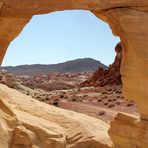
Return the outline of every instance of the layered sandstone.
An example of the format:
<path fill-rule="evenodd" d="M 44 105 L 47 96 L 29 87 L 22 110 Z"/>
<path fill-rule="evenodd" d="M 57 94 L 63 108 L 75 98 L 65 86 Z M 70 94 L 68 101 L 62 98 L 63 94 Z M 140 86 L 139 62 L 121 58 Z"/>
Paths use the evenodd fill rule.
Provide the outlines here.
<path fill-rule="evenodd" d="M 148 21 L 148 16 L 146 11 L 141 11 L 133 9 L 125 8 L 116 8 L 118 9 L 109 10 L 105 13 L 110 19 L 109 21 L 112 28 L 113 32 L 119 35 L 121 39 L 122 43 L 123 50 L 122 52 L 123 54 L 121 68 L 120 73 L 121 71 L 123 86 L 123 94 L 124 94 L 126 98 L 133 98 L 136 103 L 141 114 L 142 118 L 148 119 L 148 109 L 147 111 L 148 101 L 147 99 L 148 95 L 148 70 L 146 66 L 148 62 L 147 52 L 147 48 L 148 44 L 147 45 L 148 33 L 147 25 Z"/>
<path fill-rule="evenodd" d="M 123 86 L 123 91 L 124 95 L 128 98 L 133 98 L 137 105 L 141 114 L 142 120 L 138 121 L 143 123 L 141 127 L 143 127 L 146 129 L 148 117 L 148 108 L 147 110 L 148 102 L 148 71 L 147 67 L 148 63 L 148 16 L 148 1 L 144 0 L 82 0 L 63 0 L 65 1 L 52 0 L 0 0 L 0 62 L 1 63 L 4 56 L 7 48 L 11 41 L 21 32 L 24 27 L 29 21 L 33 15 L 69 9 L 83 9 L 92 11 L 96 16 L 107 22 L 110 26 L 114 34 L 120 37 L 121 39 L 123 50 L 123 55 L 121 67 L 121 71 Z M 44 147 L 50 147 L 46 145 L 54 143 L 58 147 L 62 147 L 65 140 L 64 136 L 60 134 L 66 132 L 62 128 L 56 125 L 49 127 L 49 122 L 40 122 L 40 118 L 42 115 L 42 118 L 46 118 L 44 112 L 38 116 L 37 113 L 41 110 L 47 110 L 46 115 L 48 117 L 52 117 L 48 114 L 49 108 L 41 104 L 37 105 L 39 109 L 28 102 L 30 109 L 25 104 L 24 99 L 20 99 L 19 94 L 14 96 L 16 98 L 11 97 L 5 97 L 6 93 L 10 95 L 9 91 L 4 92 L 0 91 L 1 99 L 5 98 L 5 100 L 0 101 L 1 105 L 1 114 L 0 118 L 1 122 L 1 134 L 0 132 L 2 138 L 0 142 L 4 148 L 8 146 L 12 137 L 13 131 L 15 131 L 14 138 L 12 145 L 18 146 L 20 144 L 30 145 L 31 141 L 33 141 L 34 145 L 38 145 L 38 147 L 42 147 L 38 142 L 40 136 L 41 143 L 45 145 Z M 98 143 L 98 141 L 93 139 L 89 140 L 87 139 L 98 136 L 92 136 L 92 131 L 101 131 L 100 127 L 99 129 L 93 128 L 97 121 L 95 120 L 89 131 L 84 139 L 89 141 L 88 143 L 85 141 L 88 145 L 94 141 L 94 148 Z M 79 134 L 72 134 L 68 140 L 70 139 L 69 144 L 78 139 Z M 49 135 L 52 137 L 48 142 L 44 141 Z M 112 135 L 113 142 L 118 144 L 116 138 Z M 69 114 L 68 117 L 73 118 L 78 121 L 77 116 L 74 117 Z M 136 130 L 141 139 L 141 130 Z M 131 143 L 129 147 L 135 146 L 138 147 L 138 145 Z M 126 139 L 130 141 L 131 136 L 136 137 L 132 133 L 132 135 Z M 41 131 L 40 132 L 39 136 L 36 136 L 37 130 Z M 67 119 L 64 123 L 64 127 L 67 127 Z M 80 116 L 82 119 L 86 120 L 89 118 Z M 61 115 L 62 120 L 61 110 L 56 113 Z M 141 144 L 142 148 L 147 147 L 147 146 Z M 81 123 L 77 125 L 82 129 Z M 60 122 L 59 120 L 54 118 L 56 122 Z M 79 122 L 74 122 L 73 126 L 78 124 L 75 123 Z M 16 139 L 20 139 L 18 144 Z M 143 139 L 146 139 L 142 133 Z M 34 122 L 30 119 L 34 118 Z M 58 142 L 54 142 L 56 138 Z M 52 109 L 53 115 L 55 112 Z M 65 116 L 64 110 L 62 111 L 64 115 Z M 82 143 L 81 147 L 84 147 Z M 9 110 L 7 105 L 9 105 Z M 33 108 L 35 110 L 33 113 Z M 9 98 L 9 102 L 7 99 Z M 83 133 L 80 137 L 82 137 Z M 145 144 L 147 144 L 145 140 Z"/>
<path fill-rule="evenodd" d="M 115 119 L 116 120 L 111 123 L 111 127 L 109 131 L 109 135 L 112 137 L 113 142 L 115 146 L 115 148 L 147 148 L 148 146 L 148 121 L 144 120 L 140 120 L 140 118 L 136 116 L 123 113 L 119 113 L 116 117 Z"/>
<path fill-rule="evenodd" d="M 136 102 L 138 106 L 139 110 L 144 118 L 148 118 L 148 112 L 147 107 L 148 103 L 147 99 L 148 93 L 148 82 L 148 71 L 145 67 L 148 62 L 147 51 L 148 43 L 147 45 L 148 35 L 148 30 L 147 26 L 148 20 L 148 1 L 142 0 L 119 0 L 121 1 L 109 0 L 104 1 L 102 0 L 94 0 L 96 1 L 88 0 L 84 0 L 80 1 L 72 0 L 59 1 L 55 0 L 32 0 L 28 1 L 26 0 L 22 1 L 18 0 L 13 1 L 9 0 L 0 0 L 0 10 L 1 14 L 0 19 L 0 41 L 1 45 L 0 60 L 1 63 L 7 48 L 10 42 L 17 36 L 32 17 L 33 15 L 52 12 L 55 11 L 75 9 L 83 9 L 92 11 L 96 16 L 107 22 L 110 26 L 114 34 L 120 37 L 122 42 L 123 52 L 123 57 L 121 67 L 121 71 L 123 86 L 123 91 L 127 98 L 133 98 Z"/>
<path fill-rule="evenodd" d="M 84 148 L 108 148 L 112 146 L 112 143 L 107 133 L 108 129 L 109 129 L 109 125 L 102 121 L 89 116 L 57 108 L 37 101 L 28 96 L 24 95 L 19 92 L 1 84 L 0 87 L 0 118 L 1 123 L 0 132 L 0 148 L 18 148 L 22 147 L 27 148 Z"/>

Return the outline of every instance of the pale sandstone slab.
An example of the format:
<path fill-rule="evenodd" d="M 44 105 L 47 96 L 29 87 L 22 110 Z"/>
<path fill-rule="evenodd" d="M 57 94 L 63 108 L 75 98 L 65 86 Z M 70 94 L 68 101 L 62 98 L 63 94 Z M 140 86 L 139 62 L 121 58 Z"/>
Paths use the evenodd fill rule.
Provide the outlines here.
<path fill-rule="evenodd" d="M 83 1 L 69 0 L 60 1 L 54 0 L 12 0 L 14 1 L 6 0 L 1 0 L 0 6 L 1 6 L 0 13 L 1 11 L 0 22 L 0 63 L 1 63 L 5 54 L 7 48 L 10 43 L 21 31 L 24 27 L 29 21 L 33 15 L 47 13 L 55 11 L 75 9 L 83 9 L 92 11 L 95 15 L 107 22 L 110 26 L 114 34 L 120 37 L 122 42 L 123 50 L 123 58 L 122 63 L 121 70 L 123 85 L 123 91 L 125 96 L 130 99 L 134 99 L 136 102 L 140 112 L 143 118 L 148 118 L 148 109 L 147 111 L 148 101 L 147 99 L 148 95 L 148 69 L 144 67 L 148 64 L 148 56 L 147 52 L 148 42 L 147 44 L 148 36 L 148 1 L 144 0 L 119 0 L 121 1 L 113 0 L 81 0 Z"/>
<path fill-rule="evenodd" d="M 0 63 L 1 63 L 5 54 L 7 48 L 10 43 L 21 31 L 29 21 L 33 15 L 47 13 L 55 11 L 77 9 L 83 9 L 92 11 L 97 16 L 107 22 L 110 26 L 114 34 L 120 37 L 122 42 L 123 50 L 123 58 L 122 63 L 121 70 L 123 85 L 123 93 L 127 98 L 135 100 L 141 114 L 144 119 L 148 119 L 148 67 L 147 69 L 148 61 L 148 11 L 148 0 L 80 0 L 63 0 L 65 1 L 52 0 L 0 0 L 0 14 L 1 12 L 0 21 Z M 5 106 L 3 100 L 1 103 L 2 109 L 1 111 L 3 115 L 1 119 L 3 132 L 1 132 L 1 137 L 5 137 L 5 135 L 9 138 L 7 143 L 3 138 L 0 142 L 4 148 L 8 145 L 8 143 L 11 139 L 13 131 L 11 125 L 12 127 L 16 120 L 15 113 L 14 116 L 10 109 L 10 114 L 4 113 L 8 109 L 7 105 Z M 28 114 L 30 115 L 34 114 L 28 110 L 32 110 L 22 104 L 14 101 L 14 103 L 11 102 L 12 108 L 15 109 L 14 105 L 16 102 L 16 106 L 22 110 L 27 110 Z M 5 120 L 5 118 L 9 119 L 13 124 L 8 124 L 8 120 Z M 26 122 L 29 121 L 26 119 L 20 119 Z M 16 134 L 19 130 L 19 128 L 16 128 Z M 26 130 L 29 134 L 31 132 L 26 129 Z M 45 105 L 42 109 L 43 111 L 44 109 Z M 35 112 L 39 112 L 37 109 Z M 141 132 L 140 130 L 136 132 Z M 33 109 L 36 109 L 34 106 Z M 19 100 L 20 102 L 23 100 Z M 143 124 L 143 120 L 141 121 Z M 60 111 L 59 110 L 58 115 Z M 64 113 L 64 111 L 61 112 Z M 37 116 L 37 114 L 34 115 Z"/>
<path fill-rule="evenodd" d="M 113 147 L 125 148 L 147 148 L 148 144 L 148 121 L 146 120 L 140 120 L 140 118 L 135 116 L 130 115 L 122 113 L 119 113 L 116 117 L 114 121 L 111 123 L 111 127 L 109 131 L 109 135 L 111 136 L 111 140 L 112 139 L 115 146 Z"/>
<path fill-rule="evenodd" d="M 30 147 L 39 148 L 98 148 L 109 148 L 113 145 L 107 132 L 109 128 L 109 125 L 102 121 L 89 116 L 62 109 L 57 108 L 40 102 L 35 100 L 28 96 L 24 95 L 17 91 L 9 88 L 3 85 L 0 85 L 0 121 L 1 119 L 0 128 L 0 148 L 20 148 L 21 144 L 25 148 L 32 148 Z"/>
<path fill-rule="evenodd" d="M 54 11 L 77 9 L 83 9 L 92 11 L 96 16 L 102 19 L 107 22 L 110 26 L 114 34 L 120 37 L 122 42 L 123 50 L 123 58 L 122 62 L 121 71 L 123 83 L 123 91 L 126 97 L 130 99 L 134 99 L 138 106 L 140 112 L 144 118 L 148 118 L 148 111 L 147 109 L 148 103 L 147 99 L 148 95 L 148 69 L 144 67 L 148 64 L 148 56 L 147 52 L 148 42 L 147 44 L 148 36 L 148 1 L 144 0 L 119 0 L 121 1 L 113 0 L 84 0 L 80 1 L 76 0 L 66 0 L 62 1 L 52 0 L 12 0 L 0 0 L 0 10 L 1 14 L 0 19 L 0 63 L 1 63 L 5 54 L 7 48 L 10 43 L 21 31 L 29 21 L 33 15 L 53 12 Z"/>

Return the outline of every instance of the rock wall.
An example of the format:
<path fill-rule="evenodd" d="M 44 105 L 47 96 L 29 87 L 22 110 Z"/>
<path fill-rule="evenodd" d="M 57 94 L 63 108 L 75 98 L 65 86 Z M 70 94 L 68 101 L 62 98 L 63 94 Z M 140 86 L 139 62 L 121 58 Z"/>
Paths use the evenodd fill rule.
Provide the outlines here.
<path fill-rule="evenodd" d="M 141 113 L 143 118 L 148 118 L 148 112 L 147 108 L 148 104 L 147 98 L 148 94 L 148 82 L 148 71 L 145 67 L 146 63 L 148 63 L 147 50 L 148 45 L 147 41 L 148 37 L 148 29 L 147 25 L 148 21 L 148 1 L 142 0 L 122 0 L 118 1 L 112 0 L 94 0 L 96 1 L 88 0 L 77 1 L 75 0 L 67 0 L 63 1 L 51 0 L 22 0 L 24 1 L 17 0 L 13 1 L 9 0 L 0 0 L 0 10 L 1 14 L 0 19 L 0 51 L 0 61 L 1 63 L 7 48 L 11 41 L 20 33 L 24 26 L 28 23 L 32 16 L 36 14 L 40 14 L 69 9 L 83 9 L 92 11 L 96 16 L 107 22 L 110 26 L 114 34 L 120 37 L 122 42 L 123 50 L 123 57 L 121 67 L 121 72 L 123 85 L 123 89 L 124 95 L 128 98 L 133 98 L 136 102 Z"/>
<path fill-rule="evenodd" d="M 148 122 L 145 120 L 140 120 L 140 118 L 133 115 L 131 115 L 123 113 L 119 113 L 116 117 L 114 121 L 111 123 L 111 127 L 109 131 L 109 134 L 112 138 L 113 143 L 114 141 L 115 148 L 147 148 L 148 146 Z"/>
<path fill-rule="evenodd" d="M 119 36 L 121 39 L 123 50 L 123 55 L 121 67 L 120 71 L 122 76 L 123 88 L 123 92 L 126 98 L 133 98 L 137 105 L 141 114 L 141 118 L 147 121 L 148 119 L 148 108 L 147 110 L 148 102 L 148 67 L 147 69 L 148 61 L 148 7 L 148 1 L 144 0 L 119 0 L 121 1 L 113 0 L 66 0 L 62 1 L 56 0 L 10 0 L 0 0 L 0 52 L 0 63 L 1 63 L 5 54 L 7 48 L 10 43 L 21 31 L 24 27 L 29 21 L 33 15 L 38 14 L 46 13 L 68 9 L 83 9 L 92 11 L 96 16 L 107 22 L 110 26 L 113 32 L 113 34 Z M 16 133 L 20 130 L 17 128 Z M 14 114 L 10 112 L 12 116 Z M 12 120 L 16 120 L 13 117 Z"/>
<path fill-rule="evenodd" d="M 113 145 L 107 132 L 109 128 L 109 125 L 102 121 L 98 119 L 81 114 L 51 106 L 40 102 L 30 97 L 8 87 L 0 84 L 0 125 L 0 147 L 3 148 L 91 148 L 109 148 Z"/>
<path fill-rule="evenodd" d="M 120 85 L 122 84 L 121 79 L 120 69 L 121 65 L 122 55 L 122 50 L 121 43 L 118 43 L 115 49 L 116 53 L 115 59 L 113 63 L 114 64 L 112 64 L 107 68 L 109 69 L 104 69 L 101 67 L 100 67 L 93 73 L 92 77 L 91 77 L 85 81 L 80 84 L 81 87 L 87 87 L 92 86 L 99 87 L 103 87 L 107 85 Z"/>
<path fill-rule="evenodd" d="M 147 48 L 148 45 L 146 40 L 148 39 L 147 22 L 148 24 L 148 16 L 146 11 L 141 11 L 133 9 L 123 8 L 118 9 L 120 8 L 112 10 L 107 10 L 106 15 L 110 17 L 110 23 L 112 28 L 114 32 L 120 36 L 122 44 L 123 50 L 123 56 L 122 60 L 121 69 L 120 71 L 122 76 L 123 87 L 123 91 L 124 95 L 128 98 L 133 98 L 137 104 L 139 110 L 142 116 L 142 118 L 148 119 L 148 112 L 147 108 L 148 104 L 147 98 L 148 94 L 148 70 L 146 67 L 146 63 L 148 63 Z M 115 21 L 113 23 L 113 17 Z"/>

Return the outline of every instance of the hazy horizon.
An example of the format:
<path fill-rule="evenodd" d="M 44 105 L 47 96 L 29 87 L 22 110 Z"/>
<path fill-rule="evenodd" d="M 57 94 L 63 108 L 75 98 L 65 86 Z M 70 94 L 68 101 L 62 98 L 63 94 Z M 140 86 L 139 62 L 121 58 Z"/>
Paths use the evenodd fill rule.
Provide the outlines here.
<path fill-rule="evenodd" d="M 99 60 L 92 58 L 86 57 L 82 57 L 84 58 L 79 58 L 73 59 L 66 61 L 55 63 L 53 64 L 59 64 L 71 61 L 82 59 L 92 59 L 98 61 L 106 66 L 109 66 L 107 65 L 106 65 Z M 13 67 L 21 66 L 30 65 L 52 65 L 53 63 L 46 64 L 42 63 L 43 64 L 39 63 L 35 63 L 33 64 L 25 64 L 17 65 L 11 66 Z M 9 65 L 5 66 L 1 66 L 4 67 L 10 67 L 8 66 L 12 67 L 10 66 L 12 65 Z"/>
<path fill-rule="evenodd" d="M 1 66 L 14 66 L 21 65 L 44 64 L 53 64 L 62 63 L 71 60 L 82 58 L 92 58 L 99 61 L 107 66 L 113 62 L 115 55 L 114 49 L 116 45 L 119 41 L 119 38 L 113 36 L 111 30 L 107 24 L 96 17 L 92 13 L 88 11 L 72 10 L 74 11 L 66 11 L 56 12 L 44 15 L 34 16 L 28 25 L 24 29 L 20 35 L 13 41 L 9 47 L 3 62 Z"/>

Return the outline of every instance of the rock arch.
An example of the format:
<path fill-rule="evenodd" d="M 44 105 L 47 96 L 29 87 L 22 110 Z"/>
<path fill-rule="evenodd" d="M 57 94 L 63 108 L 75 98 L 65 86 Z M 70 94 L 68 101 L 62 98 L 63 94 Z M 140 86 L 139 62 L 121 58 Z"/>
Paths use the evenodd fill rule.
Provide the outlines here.
<path fill-rule="evenodd" d="M 5 54 L 7 48 L 10 43 L 21 31 L 30 20 L 33 15 L 54 12 L 52 11 L 57 11 L 71 9 L 82 9 L 89 10 L 95 14 L 98 17 L 107 22 L 110 26 L 114 35 L 119 36 L 121 40 L 123 49 L 123 57 L 121 66 L 121 70 L 123 85 L 123 92 L 126 97 L 134 99 L 136 102 L 139 110 L 141 114 L 141 119 L 148 120 L 148 98 L 148 71 L 147 67 L 148 61 L 148 26 L 148 1 L 142 0 L 119 0 L 121 1 L 113 0 L 65 0 L 61 1 L 55 0 L 22 0 L 24 1 L 16 0 L 1 0 L 0 5 L 0 52 L 0 63 L 1 63 Z"/>

